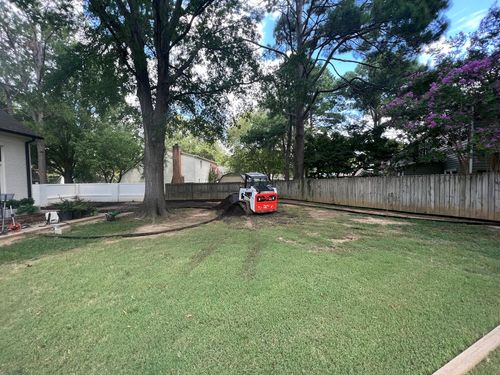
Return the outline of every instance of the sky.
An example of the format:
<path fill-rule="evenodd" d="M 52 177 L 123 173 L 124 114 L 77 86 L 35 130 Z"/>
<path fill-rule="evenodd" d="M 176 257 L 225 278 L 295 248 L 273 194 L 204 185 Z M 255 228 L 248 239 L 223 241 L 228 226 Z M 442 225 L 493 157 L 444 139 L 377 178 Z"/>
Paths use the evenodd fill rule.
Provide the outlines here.
<path fill-rule="evenodd" d="M 451 5 L 444 13 L 449 22 L 449 27 L 446 32 L 445 37 L 456 35 L 460 31 L 467 33 L 476 30 L 479 25 L 481 20 L 486 14 L 488 10 L 495 2 L 495 0 L 451 0 Z M 273 31 L 276 19 L 272 14 L 267 14 L 263 20 L 261 25 L 261 29 L 263 33 L 261 43 L 266 44 L 273 44 Z M 337 70 L 342 74 L 355 68 L 356 64 L 350 63 L 336 63 Z M 420 60 L 424 63 L 429 59 L 423 55 Z"/>

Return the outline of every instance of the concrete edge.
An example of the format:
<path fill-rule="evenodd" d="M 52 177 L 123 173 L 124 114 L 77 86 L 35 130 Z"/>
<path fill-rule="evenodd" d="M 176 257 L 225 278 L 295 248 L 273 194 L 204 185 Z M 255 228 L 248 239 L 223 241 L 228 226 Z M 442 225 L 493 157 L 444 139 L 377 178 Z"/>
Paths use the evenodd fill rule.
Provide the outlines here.
<path fill-rule="evenodd" d="M 44 226 L 39 227 L 35 227 L 29 228 L 23 231 L 12 233 L 4 236 L 0 236 L 0 247 L 11 243 L 14 241 L 24 238 L 29 235 L 36 234 L 53 231 L 54 225 L 58 225 L 62 227 L 66 227 L 72 225 L 72 224 L 89 223 L 93 221 L 97 221 L 103 219 L 105 216 L 105 214 L 98 214 L 98 215 L 58 223 L 59 224 L 52 224 Z"/>
<path fill-rule="evenodd" d="M 450 361 L 432 374 L 435 375 L 462 375 L 466 374 L 475 367 L 493 351 L 500 346 L 500 324 L 498 326 Z"/>

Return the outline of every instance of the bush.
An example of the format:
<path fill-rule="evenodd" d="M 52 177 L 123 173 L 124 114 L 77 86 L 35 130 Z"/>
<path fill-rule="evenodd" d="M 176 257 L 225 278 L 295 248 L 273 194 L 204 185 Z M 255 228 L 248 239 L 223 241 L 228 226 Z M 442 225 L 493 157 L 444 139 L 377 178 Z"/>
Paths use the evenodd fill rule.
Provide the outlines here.
<path fill-rule="evenodd" d="M 72 200 L 66 200 L 66 199 L 54 205 L 57 210 L 62 214 L 59 215 L 65 218 L 61 220 L 75 219 L 80 218 L 86 216 L 92 215 L 95 210 L 95 206 L 90 202 L 85 201 L 80 199 Z"/>
<path fill-rule="evenodd" d="M 34 205 L 34 201 L 33 198 L 25 198 L 18 200 L 14 199 L 6 201 L 6 208 L 10 208 L 11 207 L 14 209 L 16 209 L 20 207 L 21 206 L 32 206 Z"/>
<path fill-rule="evenodd" d="M 36 213 L 39 209 L 38 207 L 33 205 L 34 204 L 26 204 L 22 205 L 19 205 L 17 209 L 17 215 L 21 215 L 25 214 L 28 215 Z"/>

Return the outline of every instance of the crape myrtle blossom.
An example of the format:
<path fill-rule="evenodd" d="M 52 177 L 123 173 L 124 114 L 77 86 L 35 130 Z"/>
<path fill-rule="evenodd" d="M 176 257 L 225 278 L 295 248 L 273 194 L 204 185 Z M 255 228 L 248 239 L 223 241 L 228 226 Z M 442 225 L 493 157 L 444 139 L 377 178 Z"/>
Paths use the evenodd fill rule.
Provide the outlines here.
<path fill-rule="evenodd" d="M 500 133 L 498 121 L 500 110 L 499 98 L 500 94 L 499 74 L 500 70 L 500 53 L 496 52 L 490 56 L 474 59 L 450 66 L 445 64 L 438 66 L 436 71 L 431 71 L 412 76 L 403 93 L 385 105 L 385 112 L 390 116 L 393 125 L 406 131 L 422 133 L 434 129 L 439 130 L 438 134 L 446 140 L 449 146 L 462 148 L 463 141 L 468 140 L 474 124 L 474 142 L 479 147 L 488 150 L 500 148 Z"/>
<path fill-rule="evenodd" d="M 437 140 L 440 148 L 456 154 L 462 166 L 462 171 L 466 171 L 471 149 L 481 150 L 491 153 L 500 151 L 500 61 L 500 52 L 497 50 L 486 56 L 474 56 L 461 61 L 444 60 L 432 70 L 411 75 L 399 95 L 384 106 L 385 114 L 391 118 L 390 122 L 392 126 L 405 132 L 409 139 L 417 141 L 431 138 Z"/>

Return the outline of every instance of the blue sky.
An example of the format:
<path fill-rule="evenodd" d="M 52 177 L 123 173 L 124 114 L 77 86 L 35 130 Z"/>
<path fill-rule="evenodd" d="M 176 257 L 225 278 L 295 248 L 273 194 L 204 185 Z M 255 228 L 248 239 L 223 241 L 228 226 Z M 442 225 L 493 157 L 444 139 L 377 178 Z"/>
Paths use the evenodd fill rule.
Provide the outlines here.
<path fill-rule="evenodd" d="M 495 2 L 495 0 L 451 0 L 451 6 L 444 12 L 449 21 L 449 27 L 446 33 L 446 36 L 451 36 L 456 34 L 461 31 L 467 33 L 473 31 L 478 27 L 481 20 L 486 14 L 488 10 Z M 269 14 L 264 18 L 262 26 L 263 33 L 262 44 L 273 44 L 273 32 L 275 21 L 272 15 Z M 354 68 L 356 64 L 344 63 L 336 64 L 341 74 Z"/>

